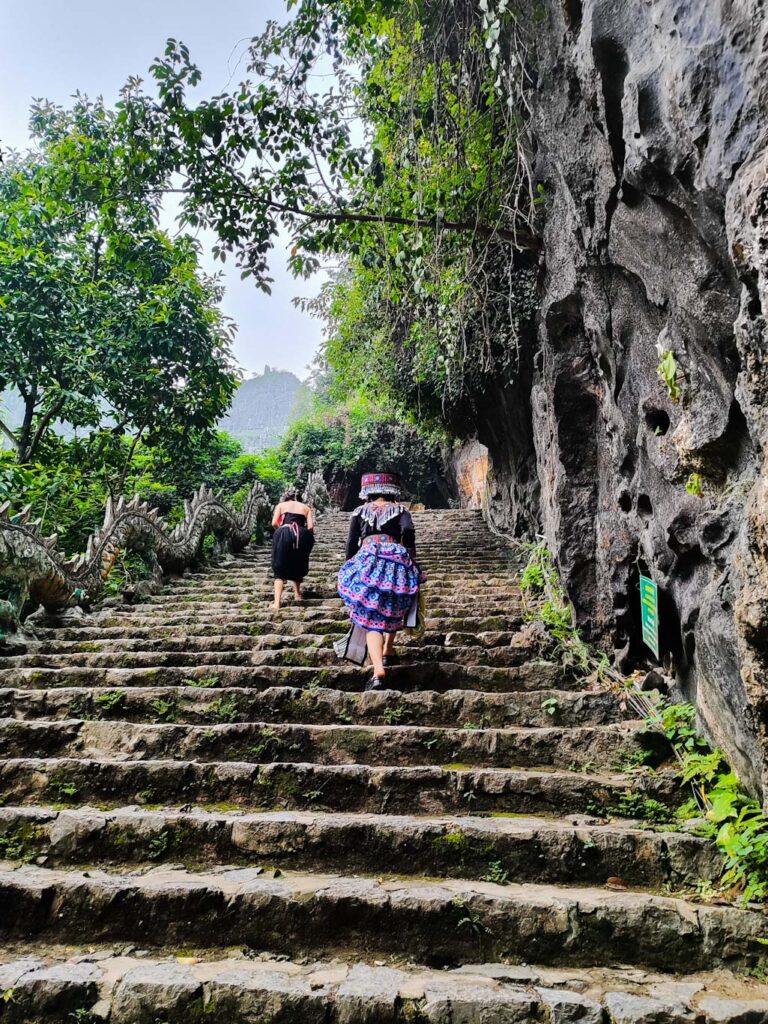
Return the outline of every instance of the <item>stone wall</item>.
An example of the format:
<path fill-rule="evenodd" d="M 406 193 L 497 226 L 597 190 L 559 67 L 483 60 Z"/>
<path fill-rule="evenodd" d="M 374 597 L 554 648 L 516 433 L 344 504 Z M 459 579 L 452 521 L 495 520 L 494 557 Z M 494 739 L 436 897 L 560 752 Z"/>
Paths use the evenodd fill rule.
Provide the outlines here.
<path fill-rule="evenodd" d="M 532 377 L 526 423 L 507 430 L 503 407 L 479 427 L 493 467 L 494 515 L 511 529 L 520 529 L 520 509 L 529 532 L 535 518 L 555 551 L 580 624 L 616 652 L 627 667 L 645 658 L 639 634 L 638 575 L 648 572 L 660 587 L 664 659 L 698 708 L 706 731 L 727 751 L 744 781 L 755 791 L 768 792 L 768 379 L 765 324 L 768 278 L 768 61 L 766 57 L 767 4 L 760 0 L 546 0 L 547 17 L 540 27 L 538 79 L 533 116 L 537 176 L 547 188 L 546 219 L 541 275 L 543 302 L 536 348 L 530 355 Z M 673 402 L 657 372 L 659 347 L 674 351 L 679 367 L 680 401 Z M 685 491 L 691 473 L 701 474 L 703 495 Z"/>

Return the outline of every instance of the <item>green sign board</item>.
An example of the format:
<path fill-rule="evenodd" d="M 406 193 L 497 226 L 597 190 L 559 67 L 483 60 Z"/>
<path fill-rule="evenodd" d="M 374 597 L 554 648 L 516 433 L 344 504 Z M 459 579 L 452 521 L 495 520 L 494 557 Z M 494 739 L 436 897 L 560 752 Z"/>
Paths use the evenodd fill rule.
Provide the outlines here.
<path fill-rule="evenodd" d="M 650 579 L 641 575 L 640 580 L 641 620 L 643 641 L 653 652 L 658 661 L 660 657 L 659 650 L 658 588 L 656 584 Z"/>

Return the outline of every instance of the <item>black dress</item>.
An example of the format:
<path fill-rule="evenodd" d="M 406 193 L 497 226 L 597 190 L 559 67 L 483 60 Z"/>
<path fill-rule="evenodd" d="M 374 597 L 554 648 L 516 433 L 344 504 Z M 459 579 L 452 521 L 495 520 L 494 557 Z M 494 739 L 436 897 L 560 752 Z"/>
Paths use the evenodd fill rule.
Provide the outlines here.
<path fill-rule="evenodd" d="M 314 533 L 307 528 L 307 520 L 304 515 L 293 513 L 284 513 L 281 524 L 274 533 L 272 545 L 272 567 L 275 578 L 300 583 L 307 576 L 309 568 L 309 557 L 315 542 Z"/>

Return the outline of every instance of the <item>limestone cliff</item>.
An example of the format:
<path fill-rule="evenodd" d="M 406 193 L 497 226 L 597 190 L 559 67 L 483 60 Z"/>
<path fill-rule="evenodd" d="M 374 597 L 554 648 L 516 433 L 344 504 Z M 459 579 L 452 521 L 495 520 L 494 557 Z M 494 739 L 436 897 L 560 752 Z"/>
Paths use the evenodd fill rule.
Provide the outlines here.
<path fill-rule="evenodd" d="M 227 431 L 239 440 L 247 452 L 259 452 L 278 443 L 292 420 L 297 418 L 308 408 L 309 400 L 308 390 L 294 374 L 266 366 L 263 374 L 254 376 L 244 381 L 238 389 L 227 414 L 219 423 L 220 428 Z"/>
<path fill-rule="evenodd" d="M 768 4 L 760 0 L 548 0 L 541 31 L 532 123 L 538 175 L 548 194 L 540 284 L 543 299 L 536 349 L 530 353 L 531 386 L 515 405 L 526 421 L 509 428 L 499 412 L 478 430 L 491 453 L 495 518 L 513 528 L 525 507 L 538 509 L 539 525 L 555 552 L 580 623 L 615 648 L 627 666 L 644 657 L 639 635 L 638 575 L 651 574 L 661 589 L 663 649 L 685 692 L 697 703 L 703 724 L 753 790 L 768 793 L 768 372 L 765 316 L 768 289 Z M 674 402 L 657 371 L 659 348 L 675 353 L 680 399 Z M 691 473 L 700 474 L 703 494 L 686 492 Z"/>

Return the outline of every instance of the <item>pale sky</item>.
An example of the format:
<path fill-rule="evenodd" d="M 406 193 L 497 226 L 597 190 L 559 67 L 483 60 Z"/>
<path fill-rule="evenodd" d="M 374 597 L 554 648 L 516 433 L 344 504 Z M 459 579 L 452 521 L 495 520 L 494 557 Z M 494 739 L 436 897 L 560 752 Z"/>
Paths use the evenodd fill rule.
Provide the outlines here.
<path fill-rule="evenodd" d="M 27 124 L 30 99 L 43 97 L 65 106 L 77 89 L 91 96 L 103 95 L 106 101 L 113 104 L 125 79 L 134 73 L 144 77 L 153 58 L 162 53 L 166 39 L 171 36 L 188 44 L 192 60 L 202 69 L 203 77 L 199 93 L 215 94 L 244 77 L 239 62 L 248 39 L 260 32 L 269 18 L 284 20 L 284 0 L 74 0 L 32 0 L 25 4 L 15 0 L 0 0 L 0 145 L 24 150 L 28 144 Z M 314 294 L 321 280 L 294 280 L 285 267 L 285 254 L 276 248 L 271 270 L 274 280 L 272 296 L 263 295 L 248 281 L 242 282 L 232 262 L 225 264 L 226 292 L 222 308 L 239 326 L 234 352 L 247 374 L 263 370 L 265 364 L 291 370 L 302 377 L 321 340 L 321 324 L 298 310 L 290 303 L 293 296 Z M 222 266 L 214 264 L 205 245 L 204 266 L 212 272 Z"/>

